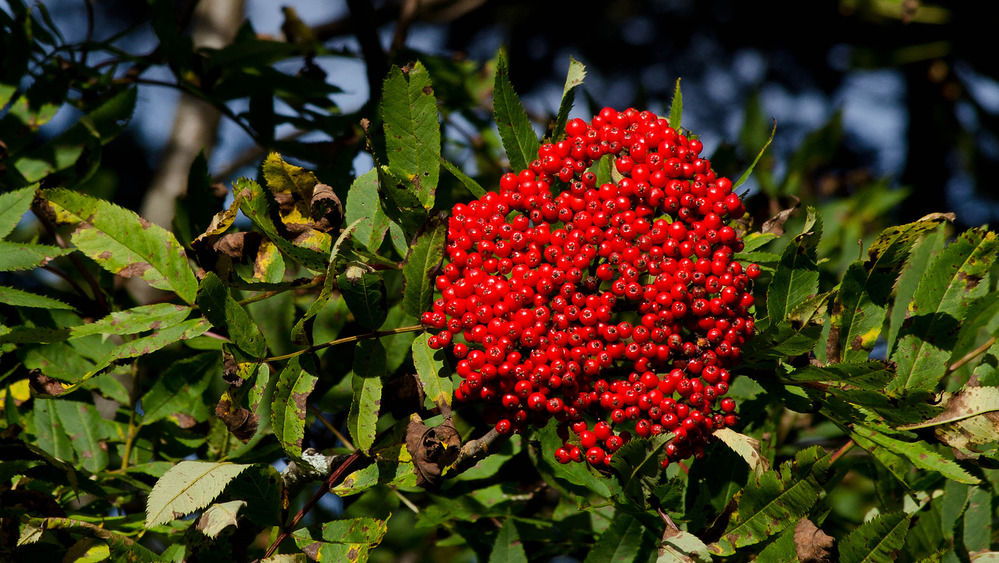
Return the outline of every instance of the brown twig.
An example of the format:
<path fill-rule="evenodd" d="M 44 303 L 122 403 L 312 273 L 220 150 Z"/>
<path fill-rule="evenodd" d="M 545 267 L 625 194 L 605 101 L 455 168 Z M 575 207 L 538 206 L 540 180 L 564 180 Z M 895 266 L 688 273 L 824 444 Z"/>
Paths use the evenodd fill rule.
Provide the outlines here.
<path fill-rule="evenodd" d="M 851 438 L 838 450 L 832 455 L 830 461 L 830 466 L 846 454 L 855 444 Z"/>
<path fill-rule="evenodd" d="M 476 440 L 472 440 L 465 443 L 462 447 L 458 457 L 447 472 L 446 477 L 451 478 L 458 475 L 474 466 L 477 462 L 495 451 L 499 447 L 499 443 L 509 436 L 498 433 L 494 427 L 482 437 Z"/>
<path fill-rule="evenodd" d="M 346 337 L 328 342 L 314 345 L 298 351 L 283 355 L 266 358 L 261 361 L 265 362 L 283 361 L 303 354 L 338 345 L 373 338 L 379 338 L 396 334 L 411 332 L 416 332 L 425 330 L 423 324 L 380 331 L 374 331 L 370 333 Z"/>

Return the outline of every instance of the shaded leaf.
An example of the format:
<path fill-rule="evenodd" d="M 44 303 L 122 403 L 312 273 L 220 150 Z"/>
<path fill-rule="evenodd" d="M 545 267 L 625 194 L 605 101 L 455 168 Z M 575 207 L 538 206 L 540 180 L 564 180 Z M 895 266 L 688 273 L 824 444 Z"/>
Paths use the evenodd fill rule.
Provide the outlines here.
<path fill-rule="evenodd" d="M 211 327 L 207 320 L 199 318 L 185 321 L 175 325 L 157 331 L 150 335 L 130 341 L 116 347 L 99 362 L 81 379 L 76 382 L 77 384 L 99 373 L 117 361 L 149 354 L 179 341 L 194 338 L 206 332 Z"/>
<path fill-rule="evenodd" d="M 429 334 L 423 333 L 416 337 L 412 345 L 412 351 L 413 359 L 419 381 L 427 398 L 438 406 L 445 405 L 450 405 L 453 394 L 453 385 L 450 379 L 450 369 L 447 364 L 443 350 L 434 350 L 428 345 Z"/>
<path fill-rule="evenodd" d="M 62 426 L 69 437 L 82 466 L 89 471 L 94 473 L 104 470 L 109 462 L 104 421 L 93 404 L 62 399 L 55 402 L 55 410 Z"/>
<path fill-rule="evenodd" d="M 28 270 L 45 265 L 55 258 L 71 253 L 73 249 L 64 249 L 59 247 L 39 244 L 26 244 L 0 241 L 0 272 L 19 271 Z"/>
<path fill-rule="evenodd" d="M 840 543 L 839 548 L 840 561 L 844 563 L 851 563 L 892 561 L 902 546 L 907 533 L 912 515 L 901 512 L 895 512 L 878 516 L 866 522 L 845 536 Z"/>
<path fill-rule="evenodd" d="M 51 399 L 36 398 L 33 407 L 34 430 L 36 443 L 41 449 L 58 459 L 65 461 L 73 461 L 73 448 L 64 425 L 56 412 L 56 404 L 64 402 Z"/>
<path fill-rule="evenodd" d="M 208 352 L 179 360 L 159 375 L 153 385 L 141 398 L 143 413 L 140 424 L 147 425 L 177 413 L 184 413 L 200 421 L 207 417 L 207 408 L 202 399 L 202 395 L 219 369 L 219 355 L 215 352 Z M 198 414 L 198 406 L 204 412 Z"/>
<path fill-rule="evenodd" d="M 775 272 L 767 293 L 767 308 L 770 324 L 775 324 L 786 318 L 794 309 L 818 293 L 818 267 L 816 261 L 816 248 L 821 235 L 822 224 L 815 214 L 814 209 L 810 208 L 803 231 L 783 251 L 780 262 Z"/>
<path fill-rule="evenodd" d="M 189 514 L 207 506 L 218 497 L 230 482 L 251 465 L 225 462 L 181 461 L 158 480 L 148 496 L 145 527 L 151 528 Z"/>
<path fill-rule="evenodd" d="M 362 326 L 374 330 L 381 326 L 385 321 L 387 313 L 385 284 L 380 274 L 374 271 L 369 271 L 358 265 L 352 264 L 347 266 L 345 272 L 337 277 L 337 286 L 347 305 L 354 317 Z"/>
<path fill-rule="evenodd" d="M 438 269 L 443 260 L 447 230 L 446 221 L 438 217 L 430 220 L 416 236 L 411 246 L 403 267 L 403 272 L 405 283 L 403 291 L 403 308 L 411 317 L 419 318 L 423 312 L 428 311 L 432 303 L 435 289 L 434 283 Z"/>
<path fill-rule="evenodd" d="M 489 563 L 517 563 L 522 562 L 526 563 L 528 560 L 526 553 L 517 531 L 514 518 L 506 518 L 498 532 L 488 559 Z"/>
<path fill-rule="evenodd" d="M 609 528 L 598 538 L 596 543 L 585 559 L 585 563 L 630 562 L 648 557 L 655 552 L 655 540 L 648 533 L 645 526 L 636 518 L 629 515 L 618 513 L 614 518 Z"/>
<path fill-rule="evenodd" d="M 355 179 L 348 192 L 345 213 L 345 220 L 346 224 L 352 224 L 363 218 L 367 219 L 357 224 L 353 237 L 370 251 L 377 252 L 389 227 L 390 220 L 381 207 L 378 190 L 379 186 L 378 171 L 373 169 Z"/>
<path fill-rule="evenodd" d="M 466 187 L 473 196 L 480 198 L 487 192 L 478 182 L 466 174 L 459 168 L 447 160 L 442 157 L 441 161 L 444 167 L 457 179 Z"/>
<path fill-rule="evenodd" d="M 255 358 L 263 358 L 266 353 L 266 341 L 259 328 L 244 308 L 231 296 L 229 291 L 214 272 L 208 272 L 202 280 L 198 290 L 196 300 L 198 305 L 205 316 L 214 326 L 227 330 L 232 341 L 241 349 Z"/>
<path fill-rule="evenodd" d="M 355 348 L 353 368 L 351 378 L 352 398 L 347 423 L 348 429 L 355 446 L 366 454 L 373 444 L 376 435 L 382 391 L 382 378 L 385 374 L 386 352 L 380 341 L 376 339 L 358 341 Z"/>
<path fill-rule="evenodd" d="M 765 152 L 773 140 L 777 126 L 775 118 L 773 127 L 769 137 L 766 143 L 760 150 L 753 162 L 743 173 L 733 185 L 733 190 L 743 184 L 749 177 L 763 156 Z"/>
<path fill-rule="evenodd" d="M 568 117 L 573 105 L 575 96 L 575 88 L 583 83 L 586 75 L 586 70 L 584 65 L 570 56 L 569 66 L 559 108 L 553 130 L 552 141 L 556 142 L 565 137 L 565 128 L 568 121 Z M 481 195 L 477 193 L 477 197 Z"/>

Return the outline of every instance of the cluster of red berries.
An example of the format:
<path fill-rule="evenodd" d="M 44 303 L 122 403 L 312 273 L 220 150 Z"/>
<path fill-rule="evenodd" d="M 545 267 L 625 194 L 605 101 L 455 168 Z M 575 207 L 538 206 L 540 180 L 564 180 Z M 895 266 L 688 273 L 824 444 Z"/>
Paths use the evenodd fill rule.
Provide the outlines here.
<path fill-rule="evenodd" d="M 702 142 L 685 136 L 650 111 L 604 109 L 589 123 L 577 118 L 566 125 L 567 139 L 543 145 L 528 170 L 503 175 L 498 189 L 469 204 L 455 204 L 449 223 L 445 265 L 435 284 L 441 296 L 421 322 L 437 331 L 430 339 L 430 347 L 451 349 L 461 381 L 454 399 L 487 403 L 486 417 L 500 433 L 519 432 L 557 418 L 565 443 L 553 454 L 560 463 L 586 460 L 595 466 L 608 465 L 614 453 L 632 437 L 672 433 L 663 464 L 700 454 L 711 431 L 736 424 L 735 401 L 727 397 L 732 366 L 737 365 L 744 342 L 754 334 L 752 282 L 761 272 L 755 263 L 745 268 L 732 258 L 744 245 L 729 222 L 746 212 L 729 179 L 716 176 L 708 160 L 700 157 Z M 610 180 L 600 184 L 590 167 L 607 154 L 615 161 Z"/>

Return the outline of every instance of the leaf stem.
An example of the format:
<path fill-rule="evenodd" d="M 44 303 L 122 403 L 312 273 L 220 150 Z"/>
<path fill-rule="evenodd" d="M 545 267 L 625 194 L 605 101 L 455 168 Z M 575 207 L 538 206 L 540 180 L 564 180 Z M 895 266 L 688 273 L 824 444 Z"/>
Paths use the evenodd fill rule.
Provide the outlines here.
<path fill-rule="evenodd" d="M 403 333 L 424 331 L 426 327 L 422 325 L 411 326 L 379 331 L 373 331 L 369 333 L 337 339 L 329 342 L 313 345 L 298 351 L 283 355 L 266 358 L 261 361 L 265 362 L 270 362 L 287 360 L 300 355 L 306 353 L 330 347 L 362 340 L 387 336 Z"/>
<path fill-rule="evenodd" d="M 997 337 L 993 336 L 980 346 L 968 353 L 948 368 L 948 371 L 955 371 L 973 359 L 987 350 L 997 341 Z"/>
<path fill-rule="evenodd" d="M 831 456 L 830 461 L 830 466 L 846 454 L 855 444 L 851 438 L 838 450 Z"/>

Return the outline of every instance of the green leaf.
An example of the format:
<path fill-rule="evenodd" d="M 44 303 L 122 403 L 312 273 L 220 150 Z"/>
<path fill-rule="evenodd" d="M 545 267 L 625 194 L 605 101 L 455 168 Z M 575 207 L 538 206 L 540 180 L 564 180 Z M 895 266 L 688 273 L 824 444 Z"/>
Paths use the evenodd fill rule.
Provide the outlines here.
<path fill-rule="evenodd" d="M 663 538 L 657 563 L 709 563 L 713 560 L 707 547 L 698 537 L 691 533 L 679 530 L 667 530 Z"/>
<path fill-rule="evenodd" d="M 888 302 L 902 265 L 915 244 L 930 231 L 939 227 L 943 220 L 938 218 L 885 229 L 871 246 L 866 260 L 856 262 L 850 265 L 842 281 L 833 310 L 832 323 L 838 328 L 839 348 L 843 362 L 863 361 L 867 359 L 876 339 L 881 333 L 887 312 Z"/>
<path fill-rule="evenodd" d="M 178 413 L 185 413 L 200 421 L 205 420 L 208 412 L 198 413 L 198 406 L 207 411 L 203 404 L 202 395 L 220 369 L 219 356 L 216 352 L 208 352 L 179 360 L 159 375 L 151 388 L 141 397 L 141 403 L 144 414 L 141 419 L 141 424 L 146 425 Z"/>
<path fill-rule="evenodd" d="M 506 151 L 511 167 L 516 171 L 528 169 L 531 162 L 536 159 L 540 144 L 529 119 L 510 81 L 508 66 L 505 54 L 500 52 L 497 58 L 496 75 L 493 96 L 495 119 L 503 145 Z"/>
<path fill-rule="evenodd" d="M 213 272 L 208 272 L 202 280 L 196 296 L 197 303 L 207 319 L 215 326 L 227 330 L 232 341 L 242 350 L 253 357 L 259 359 L 266 355 L 266 341 L 259 328 L 244 308 L 231 296 L 228 288 L 224 286 L 218 276 Z"/>
<path fill-rule="evenodd" d="M 679 133 L 681 125 L 683 104 L 682 99 L 682 95 L 680 85 L 680 78 L 677 78 L 674 90 L 674 95 L 672 99 L 668 120 L 669 126 Z"/>
<path fill-rule="evenodd" d="M 223 462 L 181 461 L 158 480 L 149 494 L 147 501 L 145 528 L 152 528 L 206 507 L 216 499 L 231 481 L 252 465 Z"/>
<path fill-rule="evenodd" d="M 907 442 L 890 437 L 874 428 L 855 422 L 851 436 L 857 444 L 871 451 L 870 444 L 880 446 L 897 455 L 905 457 L 910 462 L 917 467 L 939 473 L 945 477 L 961 483 L 978 484 L 979 479 L 966 472 L 958 463 L 945 457 L 933 450 L 924 442 Z"/>
<path fill-rule="evenodd" d="M 17 544 L 21 545 L 33 543 L 42 537 L 43 531 L 52 530 L 70 530 L 76 535 L 97 538 L 105 541 L 113 561 L 125 561 L 139 563 L 160 563 L 162 559 L 146 548 L 134 542 L 131 538 L 92 523 L 68 518 L 44 518 L 42 519 L 31 519 L 26 525 Z"/>
<path fill-rule="evenodd" d="M 301 529 L 294 532 L 292 536 L 299 548 L 315 561 L 367 561 L 371 549 L 379 544 L 387 531 L 387 521 L 370 518 L 356 518 L 328 522 L 323 525 L 321 540 L 312 540 L 307 530 Z"/>
<path fill-rule="evenodd" d="M 441 138 L 436 99 L 433 94 L 429 74 L 421 62 L 417 62 L 412 68 L 403 69 L 393 66 L 384 82 L 381 109 L 383 119 L 387 154 L 391 171 L 395 176 L 411 185 L 414 193 L 425 209 L 432 209 L 440 172 Z"/>
<path fill-rule="evenodd" d="M 887 388 L 888 395 L 899 396 L 918 391 L 932 391 L 946 372 L 947 364 L 961 324 L 971 302 L 989 289 L 989 271 L 999 249 L 999 234 L 971 229 L 960 236 L 943 251 L 927 270 L 916 290 L 897 344 L 892 356 L 897 365 L 896 377 Z"/>
<path fill-rule="evenodd" d="M 159 303 L 135 307 L 122 311 L 112 313 L 94 322 L 70 328 L 70 338 L 77 338 L 97 334 L 103 334 L 130 335 L 177 325 L 188 317 L 192 311 L 191 307 L 166 303 Z"/>
<path fill-rule="evenodd" d="M 528 560 L 526 553 L 517 531 L 514 518 L 506 518 L 501 526 L 497 535 L 488 559 L 489 563 L 518 563 L 522 562 L 526 563 Z"/>
<path fill-rule="evenodd" d="M 379 194 L 382 209 L 390 220 L 389 229 L 393 244 L 400 253 L 404 255 L 409 242 L 409 238 L 419 231 L 428 218 L 428 211 L 412 191 L 408 183 L 399 179 L 385 166 L 377 166 Z M 396 240 L 399 235 L 406 240 L 402 245 Z"/>
<path fill-rule="evenodd" d="M 647 558 L 654 552 L 655 541 L 650 537 L 641 521 L 630 515 L 617 513 L 609 527 L 599 538 L 593 548 L 586 557 L 585 562 L 590 563 L 630 562 Z"/>
<path fill-rule="evenodd" d="M 812 509 L 823 489 L 820 480 L 828 469 L 830 457 L 816 447 L 798 453 L 793 462 L 789 461 L 781 466 L 780 471 L 767 471 L 754 480 L 750 480 L 740 495 L 736 515 L 721 538 L 709 547 L 717 555 L 731 555 L 737 548 L 762 542 L 794 524 Z"/>
<path fill-rule="evenodd" d="M 403 274 L 405 282 L 403 290 L 403 310 L 413 317 L 420 318 L 423 312 L 428 311 L 432 305 L 435 288 L 434 284 L 437 271 L 443 259 L 447 233 L 447 223 L 442 217 L 436 217 L 427 222 L 415 238 L 403 266 Z"/>
<path fill-rule="evenodd" d="M 425 394 L 427 398 L 437 405 L 450 405 L 453 394 L 453 387 L 450 377 L 450 369 L 446 362 L 446 357 L 442 350 L 434 350 L 428 345 L 429 334 L 423 333 L 416 337 L 412 345 L 412 354 L 418 377 Z"/>
<path fill-rule="evenodd" d="M 845 536 L 839 543 L 839 555 L 841 563 L 859 563 L 893 561 L 904 543 L 912 515 L 904 512 L 895 512 L 878 516 L 866 522 Z"/>
<path fill-rule="evenodd" d="M 239 510 L 247 504 L 244 500 L 236 500 L 227 502 L 215 504 L 206 509 L 197 522 L 196 528 L 208 537 L 213 539 L 217 537 L 221 531 L 230 526 L 237 527 L 237 517 Z"/>
<path fill-rule="evenodd" d="M 385 284 L 380 274 L 374 271 L 367 271 L 359 265 L 352 264 L 347 267 L 345 272 L 337 277 L 337 286 L 347 305 L 354 317 L 362 326 L 374 330 L 380 327 L 387 317 Z"/>
<path fill-rule="evenodd" d="M 48 297 L 9 287 L 0 286 L 0 304 L 5 304 L 17 307 L 44 308 L 45 309 L 66 309 L 71 310 L 73 307 L 59 300 Z"/>
<path fill-rule="evenodd" d="M 30 186 L 17 190 L 0 193 L 0 240 L 14 231 L 24 214 L 28 212 L 35 195 L 36 186 Z"/>
<path fill-rule="evenodd" d="M 911 301 L 918 285 L 927 271 L 930 260 L 943 248 L 947 241 L 947 231 L 945 225 L 941 225 L 937 230 L 918 242 L 914 249 L 910 253 L 910 257 L 905 263 L 896 283 L 894 304 L 890 316 L 889 330 L 887 336 L 887 349 L 889 353 L 895 349 L 897 338 L 900 330 L 903 326 L 903 322 L 908 315 L 908 305 Z"/>
<path fill-rule="evenodd" d="M 197 280 L 189 265 L 183 248 L 170 232 L 141 218 L 133 212 L 122 208 L 109 202 L 64 189 L 53 189 L 41 192 L 42 197 L 59 207 L 58 214 L 80 223 L 72 238 L 73 243 L 85 254 L 109 271 L 124 277 L 139 277 L 154 287 L 174 292 L 188 303 L 193 303 L 197 289 Z"/>
<path fill-rule="evenodd" d="M 480 198 L 485 195 L 486 191 L 478 182 L 466 174 L 459 168 L 455 165 L 442 157 L 441 161 L 444 167 L 470 191 L 474 197 Z"/>
<path fill-rule="evenodd" d="M 770 324 L 775 324 L 786 318 L 798 306 L 817 294 L 819 274 L 816 259 L 816 247 L 821 236 L 822 224 L 814 209 L 809 208 L 805 226 L 801 234 L 795 237 L 782 253 L 781 259 L 768 290 L 767 299 L 767 308 Z"/>
<path fill-rule="evenodd" d="M 660 463 L 664 456 L 663 449 L 673 439 L 673 434 L 662 434 L 646 439 L 636 439 L 630 441 L 613 454 L 611 465 L 620 479 L 623 491 L 637 507 L 646 507 L 652 489 L 658 485 L 661 475 L 661 468 Z"/>
<path fill-rule="evenodd" d="M 285 452 L 295 458 L 301 457 L 308 397 L 314 388 L 318 379 L 313 373 L 312 359 L 308 359 L 306 363 L 307 369 L 303 368 L 299 355 L 290 359 L 280 374 L 273 396 L 271 414 L 274 433 Z"/>
<path fill-rule="evenodd" d="M 382 209 L 379 197 L 379 187 L 378 170 L 372 169 L 355 179 L 348 192 L 345 210 L 345 223 L 349 225 L 363 218 L 367 219 L 360 222 L 353 234 L 354 239 L 372 252 L 377 252 L 389 227 L 390 220 Z"/>
<path fill-rule="evenodd" d="M 117 361 L 149 354 L 179 341 L 194 338 L 208 331 L 210 324 L 206 319 L 193 319 L 156 331 L 152 335 L 135 339 L 118 346 L 109 353 L 90 371 L 74 384 L 77 385 L 102 371 Z"/>
<path fill-rule="evenodd" d="M 69 462 L 73 461 L 73 449 L 65 427 L 56 413 L 56 404 L 66 402 L 61 400 L 34 398 L 33 413 L 34 429 L 36 444 L 43 450 L 58 459 Z"/>
<path fill-rule="evenodd" d="M 964 530 L 963 534 L 964 546 L 969 552 L 973 553 L 988 550 L 991 546 L 993 503 L 993 496 L 988 488 L 976 487 L 971 490 L 967 509 L 964 516 Z"/>
<path fill-rule="evenodd" d="M 570 56 L 570 62 L 558 112 L 552 135 L 552 141 L 559 141 L 565 137 L 565 128 L 568 121 L 568 117 L 573 105 L 575 96 L 575 88 L 583 83 L 586 75 L 586 70 L 584 65 Z"/>
<path fill-rule="evenodd" d="M 552 418 L 538 433 L 540 444 L 534 463 L 542 474 L 547 473 L 551 474 L 554 480 L 546 478 L 560 487 L 583 497 L 593 494 L 609 499 L 621 489 L 612 489 L 618 485 L 614 480 L 595 475 L 589 465 L 584 463 L 575 463 L 563 464 L 554 462 L 554 452 L 565 443 L 558 435 L 557 422 Z"/>
<path fill-rule="evenodd" d="M 753 162 L 743 173 L 733 185 L 733 190 L 746 182 L 772 142 L 776 131 L 776 120 L 774 120 L 774 124 L 768 139 L 757 155 Z"/>
<path fill-rule="evenodd" d="M 104 421 L 93 404 L 61 399 L 56 401 L 55 408 L 62 426 L 69 437 L 83 467 L 94 474 L 107 468 L 109 460 L 107 450 L 102 443 L 106 436 L 104 432 Z"/>
<path fill-rule="evenodd" d="M 382 378 L 385 374 L 386 352 L 380 341 L 376 339 L 358 341 L 355 349 L 353 367 L 351 377 L 352 399 L 347 424 L 349 432 L 356 447 L 366 453 L 374 443 L 377 427 L 382 391 Z"/>

